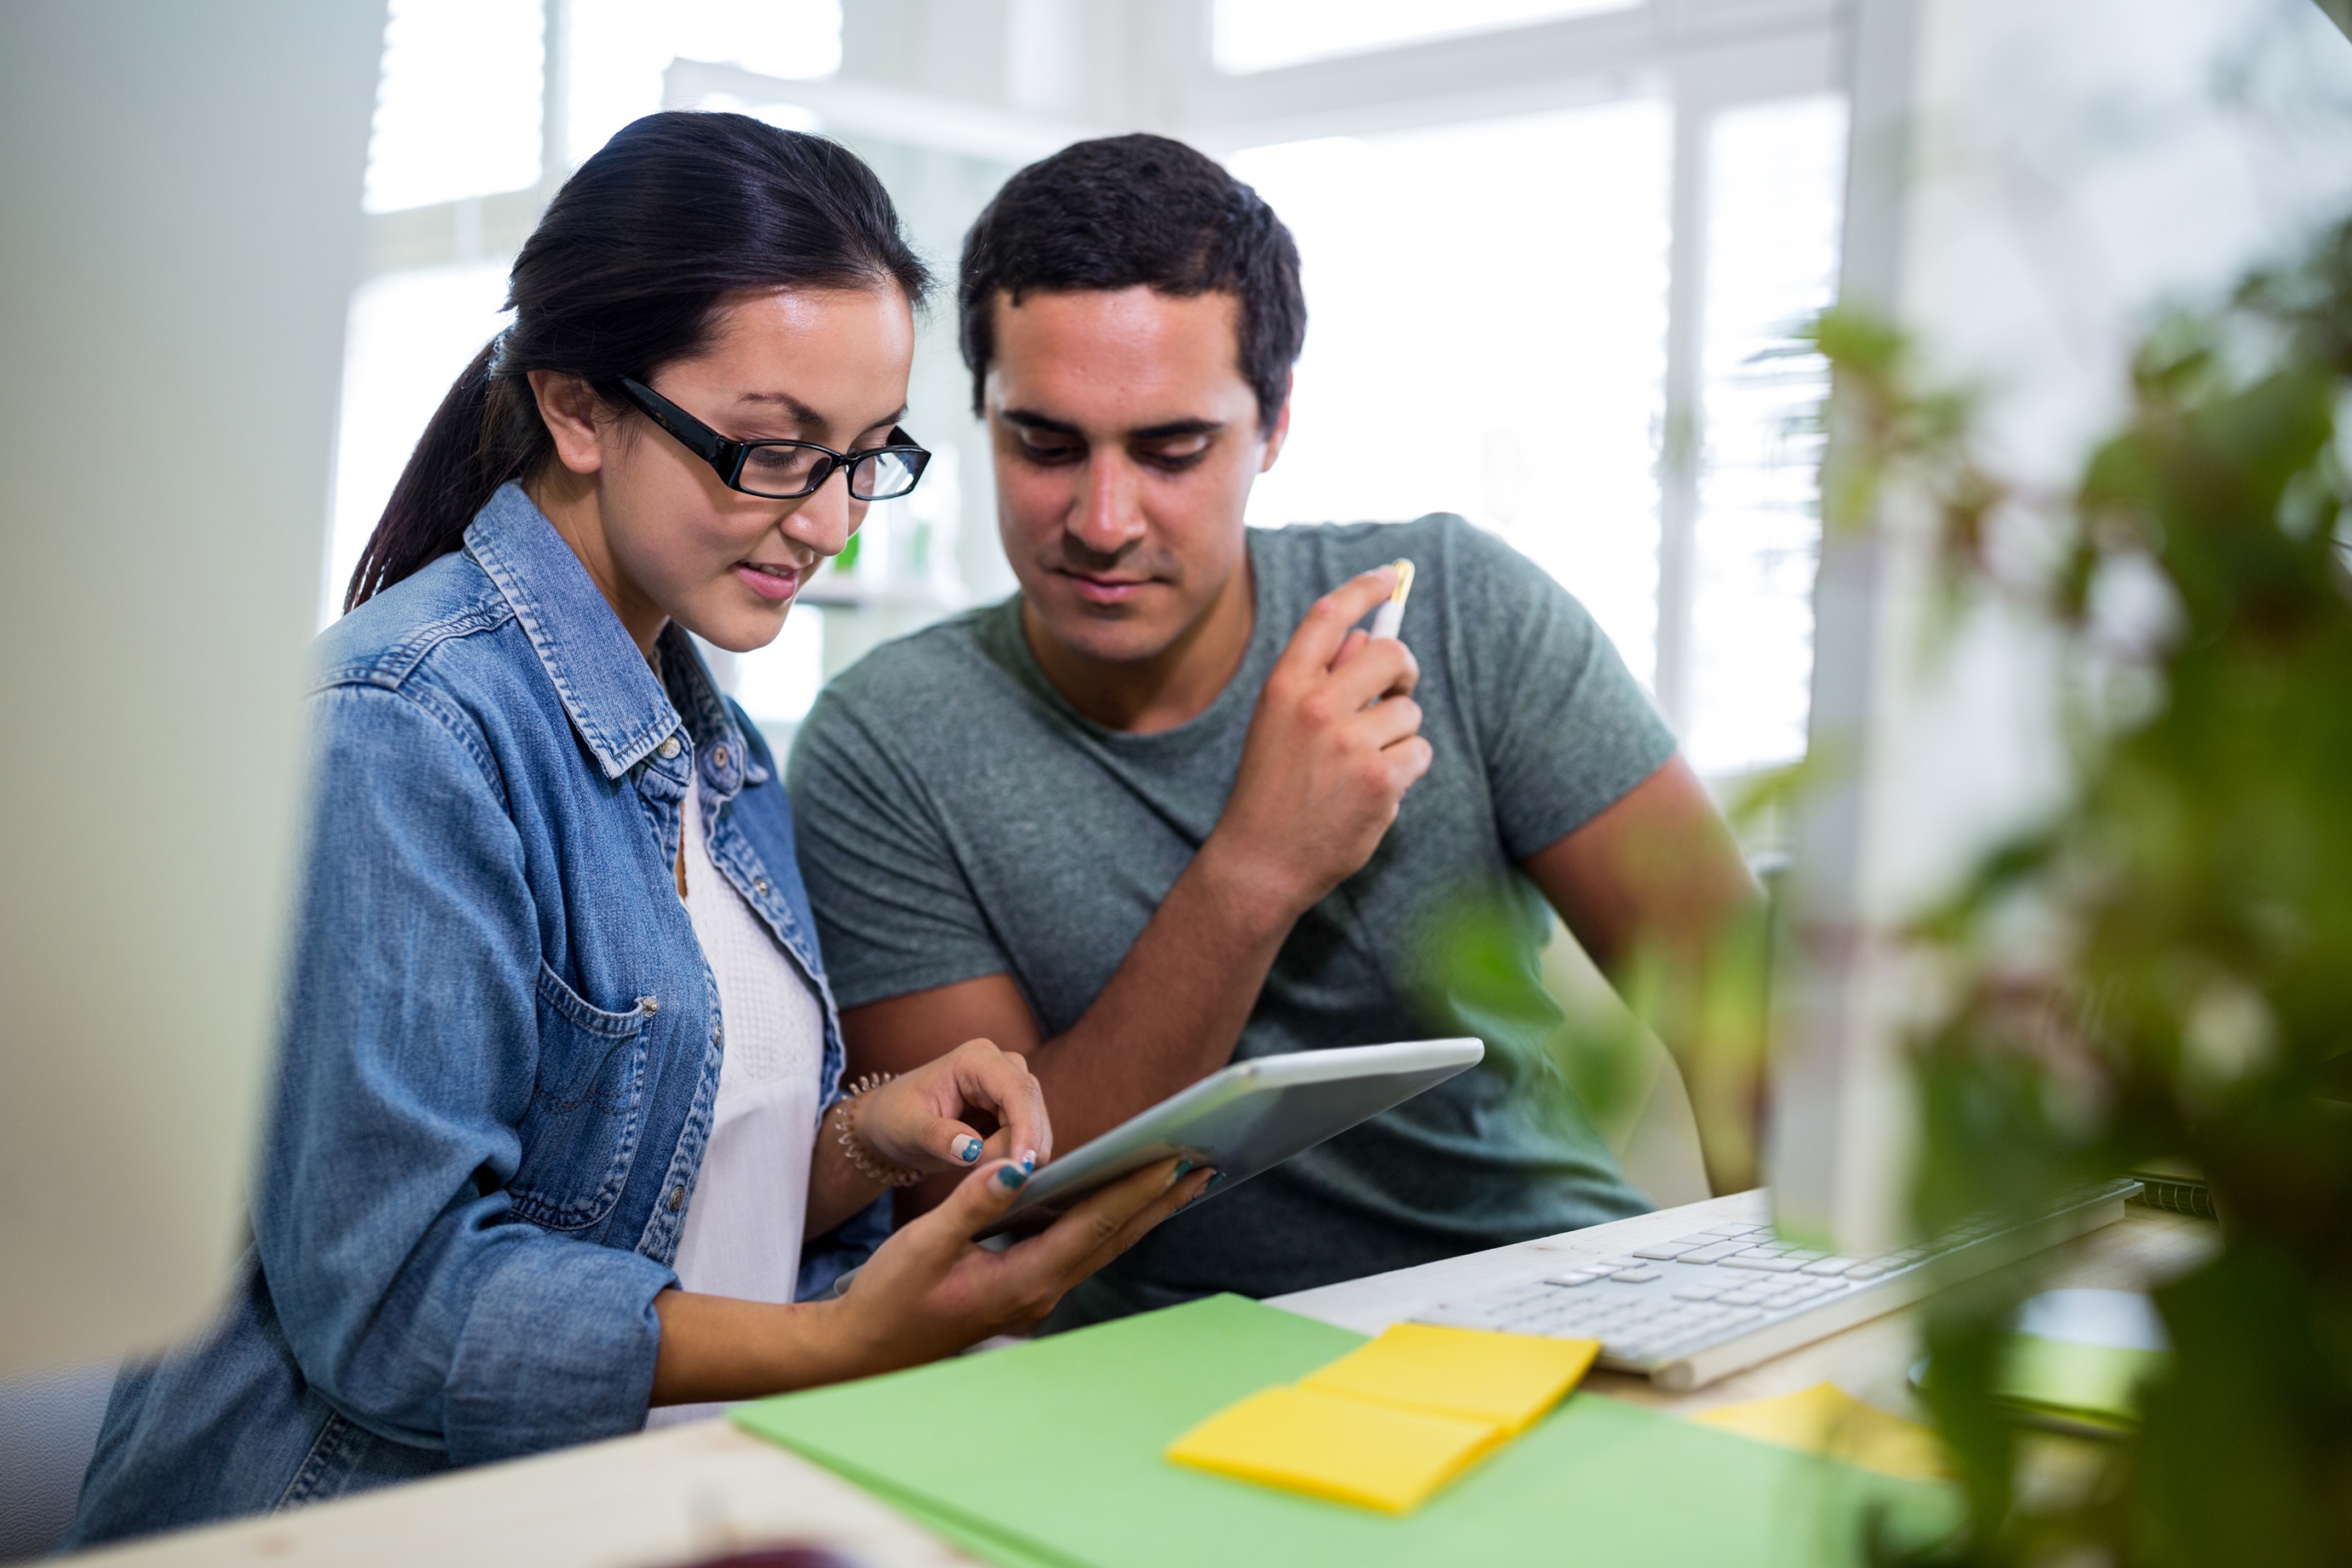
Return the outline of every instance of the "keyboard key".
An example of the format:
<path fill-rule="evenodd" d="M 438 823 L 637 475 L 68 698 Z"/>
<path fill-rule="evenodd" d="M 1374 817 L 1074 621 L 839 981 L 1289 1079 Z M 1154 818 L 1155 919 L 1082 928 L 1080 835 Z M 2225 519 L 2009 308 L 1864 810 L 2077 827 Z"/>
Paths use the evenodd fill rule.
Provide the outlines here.
<path fill-rule="evenodd" d="M 1744 1241 L 1736 1239 L 1720 1241 L 1683 1254 L 1679 1260 L 1685 1263 L 1699 1264 L 1713 1264 L 1746 1249 Z"/>
<path fill-rule="evenodd" d="M 1801 1270 L 1805 1274 L 1824 1276 L 1842 1275 L 1857 1263 L 1857 1260 L 1835 1256 L 1826 1256 L 1806 1263 Z"/>
<path fill-rule="evenodd" d="M 1743 1254 L 1739 1256 L 1721 1260 L 1719 1266 L 1727 1269 L 1781 1273 L 1796 1271 L 1801 1266 L 1796 1260 L 1784 1258 Z"/>
<path fill-rule="evenodd" d="M 1727 1292 L 1717 1298 L 1719 1303 L 1729 1306 L 1747 1307 L 1756 1306 L 1762 1300 L 1762 1292 L 1749 1288 Z"/>
<path fill-rule="evenodd" d="M 1748 1236 L 1759 1231 L 1764 1228 L 1752 1225 L 1726 1225 L 1711 1228 L 1707 1233 L 1714 1236 L 1727 1238 Z"/>
<path fill-rule="evenodd" d="M 1663 1278 L 1660 1271 L 1654 1269 L 1636 1267 L 1618 1270 L 1609 1276 L 1611 1280 L 1625 1283 L 1643 1283 Z"/>
<path fill-rule="evenodd" d="M 1547 1278 L 1546 1284 L 1556 1287 L 1575 1288 L 1589 1285 L 1605 1277 L 1600 1273 L 1589 1271 L 1577 1271 Z"/>
<path fill-rule="evenodd" d="M 1894 1266 L 1882 1261 L 1856 1263 L 1845 1271 L 1845 1278 L 1855 1280 L 1867 1280 L 1878 1277 L 1890 1271 Z"/>
<path fill-rule="evenodd" d="M 1723 1239 L 1711 1232 L 1704 1232 L 1675 1239 L 1673 1244 L 1687 1248 L 1693 1248 L 1709 1245 Z"/>
<path fill-rule="evenodd" d="M 1695 1249 L 1690 1244 L 1664 1243 L 1638 1249 L 1632 1255 L 1637 1259 L 1654 1260 L 1673 1260 L 1680 1258 L 1685 1253 Z"/>
<path fill-rule="evenodd" d="M 1728 1287 L 1714 1284 L 1701 1284 L 1679 1289 L 1674 1292 L 1675 1299 L 1689 1301 L 1712 1301 Z"/>

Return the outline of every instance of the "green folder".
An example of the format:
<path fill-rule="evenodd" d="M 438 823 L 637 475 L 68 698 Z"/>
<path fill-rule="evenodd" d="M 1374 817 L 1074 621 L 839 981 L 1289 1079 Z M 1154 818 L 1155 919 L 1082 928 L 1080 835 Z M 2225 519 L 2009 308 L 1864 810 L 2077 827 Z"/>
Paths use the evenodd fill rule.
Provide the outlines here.
<path fill-rule="evenodd" d="M 1958 1500 L 1949 1489 L 1890 1479 L 1835 1462 L 1695 1426 L 1603 1396 L 1580 1393 L 1412 1515 L 1389 1517 L 1178 1467 L 1162 1459 L 1163 1448 L 1201 1418 L 1249 1392 L 1295 1379 L 1363 1342 L 1359 1334 L 1234 1296 L 1219 1296 L 1003 1350 L 736 1407 L 736 1422 L 853 1480 L 971 1553 L 1011 1568 L 1318 1568 L 1466 1563 L 1820 1568 L 1866 1562 L 1865 1531 L 1887 1548 L 1920 1544 L 1944 1536 L 1959 1521 Z"/>
<path fill-rule="evenodd" d="M 1994 1385 L 1994 1396 L 2034 1416 L 2047 1417 L 2069 1430 L 2083 1429 L 2108 1437 L 2127 1433 L 2137 1427 L 2141 1388 L 2162 1375 L 2170 1360 L 2168 1352 L 2100 1344 L 2021 1334 L 2011 1341 Z"/>

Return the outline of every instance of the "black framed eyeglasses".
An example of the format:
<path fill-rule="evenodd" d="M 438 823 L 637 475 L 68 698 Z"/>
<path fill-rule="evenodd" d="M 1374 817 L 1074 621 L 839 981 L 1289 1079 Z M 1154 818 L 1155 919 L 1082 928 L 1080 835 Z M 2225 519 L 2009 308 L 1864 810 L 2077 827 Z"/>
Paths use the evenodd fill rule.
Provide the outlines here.
<path fill-rule="evenodd" d="M 730 489 L 768 498 L 798 498 L 814 493 L 836 469 L 847 468 L 849 494 L 858 500 L 874 501 L 903 497 L 914 489 L 932 455 L 913 442 L 904 430 L 894 426 L 885 445 L 852 453 L 840 453 L 813 443 L 788 440 L 733 441 L 721 435 L 644 383 L 625 377 L 619 385 L 634 405 L 709 465 Z"/>

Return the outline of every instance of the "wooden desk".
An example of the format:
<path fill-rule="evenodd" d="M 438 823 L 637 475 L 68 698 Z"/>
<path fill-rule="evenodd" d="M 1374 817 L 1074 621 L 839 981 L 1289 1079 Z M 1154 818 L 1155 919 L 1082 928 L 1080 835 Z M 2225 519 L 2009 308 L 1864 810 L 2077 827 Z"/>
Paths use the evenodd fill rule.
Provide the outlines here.
<path fill-rule="evenodd" d="M 127 1568 L 225 1568 L 228 1565 L 427 1565 L 431 1568 L 655 1568 L 768 1544 L 824 1544 L 866 1568 L 937 1568 L 972 1562 L 831 1473 L 715 1419 L 464 1472 L 293 1512 L 178 1533 L 77 1560 Z M 1609 1256 L 1717 1223 L 1761 1217 L 1761 1195 L 1749 1193 L 1277 1299 L 1274 1305 L 1372 1333 L 1436 1301 L 1556 1271 L 1580 1259 Z M 1584 1386 L 1631 1401 L 1681 1412 L 1781 1393 L 1826 1380 L 1884 1409 L 1916 1416 L 1906 1377 L 1916 1349 L 1916 1309 L 1870 1322 L 1691 1394 L 1663 1395 L 1637 1377 L 1595 1372 Z M 2123 1220 L 2045 1254 L 2053 1284 L 2139 1289 L 2193 1266 L 2218 1244 L 2210 1223 L 2133 1207 Z"/>

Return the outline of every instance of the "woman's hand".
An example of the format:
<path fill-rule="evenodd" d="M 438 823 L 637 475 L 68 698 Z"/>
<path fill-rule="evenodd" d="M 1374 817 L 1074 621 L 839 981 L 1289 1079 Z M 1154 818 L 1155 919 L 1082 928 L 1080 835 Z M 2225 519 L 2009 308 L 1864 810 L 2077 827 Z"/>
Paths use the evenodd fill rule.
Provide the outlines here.
<path fill-rule="evenodd" d="M 653 1303 L 662 1326 L 651 1397 L 654 1405 L 743 1399 L 875 1374 L 937 1359 L 997 1333 L 1029 1328 L 1047 1315 L 1066 1292 L 1204 1190 L 1214 1173 L 1171 1158 L 1144 1168 L 1086 1198 L 1049 1228 L 998 1252 L 976 1245 L 971 1238 L 1010 1208 L 1029 1176 L 1018 1163 L 994 1160 L 970 1173 L 941 1205 L 900 1229 L 877 1250 L 839 1299 L 774 1305 L 667 1289 Z"/>
<path fill-rule="evenodd" d="M 1087 1197 L 1048 1228 L 998 1252 L 976 1245 L 971 1238 L 1010 1208 L 1028 1177 L 1017 1163 L 993 1163 L 971 1174 L 942 1204 L 895 1233 L 857 1272 L 845 1295 L 824 1305 L 836 1318 L 825 1329 L 844 1336 L 840 1354 L 863 1375 L 913 1364 L 947 1355 L 997 1333 L 1024 1330 L 1042 1321 L 1066 1292 L 1203 1190 L 1215 1173 L 1172 1158 L 1144 1168 Z"/>
<path fill-rule="evenodd" d="M 1008 1159 L 1028 1169 L 1052 1155 L 1052 1135 L 1040 1087 L 1022 1056 L 1003 1051 L 987 1040 L 974 1040 L 859 1097 L 856 1133 L 880 1158 L 898 1166 L 919 1171 L 968 1170 L 984 1159 Z M 961 1119 L 973 1108 L 987 1112 L 999 1126 L 985 1138 Z"/>

